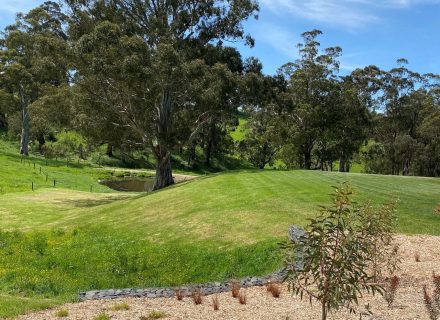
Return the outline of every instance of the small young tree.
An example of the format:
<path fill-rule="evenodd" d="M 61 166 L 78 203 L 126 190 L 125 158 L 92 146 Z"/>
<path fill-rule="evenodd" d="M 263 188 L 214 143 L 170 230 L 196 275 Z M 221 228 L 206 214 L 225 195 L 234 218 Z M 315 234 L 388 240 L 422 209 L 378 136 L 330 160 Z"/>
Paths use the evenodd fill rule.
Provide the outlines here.
<path fill-rule="evenodd" d="M 382 293 L 384 289 L 381 285 L 373 281 L 374 276 L 367 271 L 375 259 L 369 237 L 365 236 L 364 228 L 360 222 L 362 211 L 354 208 L 350 198 L 352 193 L 351 188 L 348 184 L 343 184 L 336 188 L 332 207 L 322 207 L 320 214 L 315 218 L 311 220 L 306 233 L 296 242 L 290 242 L 282 246 L 285 250 L 285 263 L 287 274 L 285 280 L 289 285 L 289 290 L 302 298 L 306 295 L 312 303 L 313 298 L 321 303 L 322 311 L 322 319 L 326 320 L 328 315 L 329 311 L 343 307 L 348 308 L 350 312 L 355 312 L 354 306 L 358 303 L 358 298 L 364 291 L 374 294 L 378 292 Z M 297 264 L 297 258 L 299 252 L 303 263 Z"/>

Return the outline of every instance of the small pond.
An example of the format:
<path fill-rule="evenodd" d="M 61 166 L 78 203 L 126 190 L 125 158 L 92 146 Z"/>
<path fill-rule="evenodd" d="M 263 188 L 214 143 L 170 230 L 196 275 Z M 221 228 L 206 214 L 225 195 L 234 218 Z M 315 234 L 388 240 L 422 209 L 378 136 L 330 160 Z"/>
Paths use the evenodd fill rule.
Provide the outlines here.
<path fill-rule="evenodd" d="M 154 184 L 154 177 L 142 178 L 135 179 L 131 177 L 127 178 L 123 178 L 115 180 L 104 180 L 98 181 L 102 184 L 114 190 L 120 191 L 131 192 L 149 192 L 152 188 Z"/>

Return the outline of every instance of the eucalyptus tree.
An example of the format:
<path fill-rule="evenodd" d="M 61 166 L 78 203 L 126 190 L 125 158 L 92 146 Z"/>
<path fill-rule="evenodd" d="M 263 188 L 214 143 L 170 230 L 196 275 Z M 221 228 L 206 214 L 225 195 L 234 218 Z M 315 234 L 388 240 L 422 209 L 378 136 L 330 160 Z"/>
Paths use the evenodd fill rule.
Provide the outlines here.
<path fill-rule="evenodd" d="M 327 110 L 331 109 L 334 101 L 330 93 L 336 80 L 336 74 L 339 69 L 339 63 L 338 58 L 342 51 L 340 47 L 329 47 L 320 52 L 320 43 L 315 39 L 323 33 L 319 30 L 312 30 L 302 34 L 303 39 L 303 43 L 298 44 L 300 58 L 295 61 L 282 66 L 279 70 L 279 74 L 285 77 L 288 82 L 288 90 L 290 102 L 285 104 L 285 112 L 288 126 L 292 126 L 296 128 L 295 133 L 295 143 L 298 147 L 300 155 L 300 167 L 310 170 L 312 163 L 312 152 L 320 133 L 320 129 L 324 124 L 321 123 Z"/>
<path fill-rule="evenodd" d="M 233 142 L 229 132 L 237 122 L 237 111 L 242 102 L 240 91 L 241 75 L 243 71 L 243 64 L 241 56 L 237 49 L 220 45 L 208 45 L 198 54 L 194 57 L 202 59 L 205 63 L 200 67 L 201 74 L 193 84 L 192 96 L 195 102 L 195 107 L 193 110 L 193 115 L 187 118 L 189 122 L 186 127 L 190 128 L 190 138 L 186 139 L 192 149 L 197 143 L 201 145 L 205 156 L 205 165 L 211 166 L 211 160 L 212 156 L 221 156 L 230 152 L 233 146 Z M 192 120 L 196 117 L 200 117 L 200 114 L 204 120 L 195 122 Z"/>
<path fill-rule="evenodd" d="M 7 27 L 0 42 L 1 47 L 0 54 L 0 88 L 3 88 L 3 94 L 13 95 L 20 107 L 22 127 L 21 136 L 20 153 L 27 156 L 29 152 L 30 126 L 29 106 L 41 97 L 49 87 L 60 86 L 67 83 L 68 69 L 67 57 L 68 57 L 67 37 L 64 31 L 64 25 L 66 17 L 57 3 L 49 1 L 25 14 L 18 14 L 16 23 Z"/>
<path fill-rule="evenodd" d="M 244 31 L 242 22 L 257 13 L 258 5 L 254 0 L 226 0 L 218 1 L 204 0 L 200 1 L 180 0 L 173 1 L 165 0 L 117 0 L 97 1 L 65 0 L 71 11 L 70 33 L 78 55 L 76 81 L 81 87 L 102 104 L 104 112 L 107 108 L 113 109 L 118 116 L 113 123 L 136 133 L 141 144 L 152 151 L 156 159 L 156 179 L 153 189 L 157 189 L 173 184 L 171 161 L 171 151 L 177 143 L 174 134 L 176 115 L 183 109 L 197 108 L 191 94 L 193 81 L 200 76 L 202 60 L 193 56 L 194 50 L 201 50 L 210 44 L 218 44 L 226 40 L 245 39 L 249 45 L 254 42 Z M 207 119 L 202 115 L 198 115 L 194 121 L 200 123 Z"/>
<path fill-rule="evenodd" d="M 283 124 L 281 101 L 286 90 L 286 83 L 285 79 L 279 76 L 268 76 L 263 74 L 261 62 L 256 57 L 252 57 L 245 60 L 244 75 L 242 83 L 242 98 L 243 110 L 248 114 L 249 118 L 246 125 L 247 131 L 243 140 L 239 142 L 238 146 L 241 156 L 257 167 L 262 169 L 267 165 L 272 165 L 276 159 L 277 153 L 280 149 L 282 145 L 281 140 L 287 136 Z"/>

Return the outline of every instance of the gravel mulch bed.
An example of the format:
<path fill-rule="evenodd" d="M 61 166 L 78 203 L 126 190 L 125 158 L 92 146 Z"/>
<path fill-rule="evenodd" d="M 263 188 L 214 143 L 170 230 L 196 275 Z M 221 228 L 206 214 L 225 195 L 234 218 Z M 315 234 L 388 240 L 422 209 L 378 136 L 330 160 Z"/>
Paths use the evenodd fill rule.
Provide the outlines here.
<path fill-rule="evenodd" d="M 32 319 L 61 319 L 56 315 L 57 311 L 63 309 L 68 310 L 69 316 L 62 319 L 92 319 L 102 313 L 106 313 L 112 319 L 130 320 L 135 319 L 147 320 L 156 318 L 150 316 L 152 312 L 162 311 L 167 315 L 161 319 L 174 320 L 185 320 L 189 319 L 200 320 L 237 320 L 241 319 L 258 320 L 293 320 L 320 319 L 320 306 L 314 302 L 312 306 L 306 301 L 301 301 L 288 292 L 287 287 L 283 286 L 280 298 L 275 298 L 263 287 L 256 287 L 243 290 L 247 299 L 246 305 L 240 304 L 238 300 L 232 297 L 230 292 L 217 295 L 219 306 L 218 312 L 213 310 L 213 296 L 205 296 L 201 305 L 195 305 L 191 298 L 185 298 L 180 302 L 176 298 L 144 299 L 126 299 L 107 301 L 90 301 L 74 304 L 67 304 L 54 309 L 18 317 L 23 320 Z M 360 301 L 358 314 L 354 315 L 343 311 L 332 313 L 329 319 L 360 319 L 359 311 L 365 310 L 364 306 L 369 304 L 373 313 L 373 317 L 362 316 L 362 319 L 393 320 L 429 319 L 423 301 L 423 285 L 431 286 L 431 276 L 433 272 L 440 273 L 440 237 L 426 236 L 398 236 L 397 240 L 400 246 L 400 252 L 402 259 L 401 268 L 397 275 L 401 278 L 401 284 L 397 292 L 396 299 L 393 307 L 389 308 L 383 297 L 379 296 L 366 296 Z M 113 311 L 115 305 L 125 303 L 129 306 L 129 310 Z M 420 262 L 416 262 L 415 255 L 420 255 Z"/>

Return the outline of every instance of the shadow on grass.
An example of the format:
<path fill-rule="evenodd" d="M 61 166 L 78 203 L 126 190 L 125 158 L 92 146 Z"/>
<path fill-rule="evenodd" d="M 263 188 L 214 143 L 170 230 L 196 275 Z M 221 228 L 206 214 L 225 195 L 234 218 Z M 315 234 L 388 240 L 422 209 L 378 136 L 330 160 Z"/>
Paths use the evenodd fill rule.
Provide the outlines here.
<path fill-rule="evenodd" d="M 61 202 L 64 204 L 72 207 L 79 208 L 88 208 L 97 207 L 103 205 L 109 204 L 114 202 L 121 201 L 129 199 L 133 199 L 138 198 L 135 196 L 128 195 L 126 196 L 120 196 L 116 197 L 112 196 L 99 199 L 66 199 Z"/>

